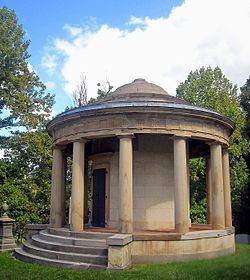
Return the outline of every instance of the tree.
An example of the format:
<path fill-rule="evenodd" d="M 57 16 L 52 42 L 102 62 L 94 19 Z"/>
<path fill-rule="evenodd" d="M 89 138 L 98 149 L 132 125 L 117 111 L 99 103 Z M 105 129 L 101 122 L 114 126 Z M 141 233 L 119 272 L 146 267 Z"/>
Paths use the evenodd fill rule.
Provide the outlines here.
<path fill-rule="evenodd" d="M 21 26 L 18 22 L 15 12 L 11 11 L 5 7 L 0 10 L 0 128 L 7 128 L 24 126 L 28 129 L 24 132 L 11 132 L 6 136 L 1 138 L 0 145 L 0 149 L 4 149 L 4 158 L 0 159 L 0 206 L 5 199 L 10 206 L 9 213 L 10 217 L 15 218 L 17 227 L 17 235 L 20 237 L 23 233 L 23 228 L 26 223 L 31 222 L 48 222 L 49 207 L 51 166 L 51 149 L 52 141 L 49 135 L 43 129 L 50 115 L 54 100 L 54 96 L 46 92 L 44 84 L 40 81 L 39 77 L 30 69 L 28 62 L 29 57 L 28 48 L 30 41 L 24 39 L 25 34 Z M 32 132 L 30 128 L 36 128 Z"/>
<path fill-rule="evenodd" d="M 249 77 L 244 85 L 240 88 L 241 90 L 240 99 L 240 103 L 242 107 L 245 111 L 247 115 L 247 125 L 246 132 L 249 138 L 250 136 L 250 75 Z"/>
<path fill-rule="evenodd" d="M 250 234 L 250 225 L 249 221 L 250 211 L 250 178 L 248 178 L 248 185 L 244 190 L 241 195 L 242 204 L 239 212 L 238 215 L 240 221 L 239 223 L 241 224 L 242 232 Z M 242 107 L 246 113 L 247 117 L 247 123 L 245 131 L 246 138 L 247 138 L 249 143 L 250 137 L 250 75 L 248 79 L 247 79 L 245 84 L 240 88 L 241 92 L 240 96 L 240 103 Z M 244 158 L 247 164 L 248 170 L 250 170 L 250 153 L 248 153 Z"/>
<path fill-rule="evenodd" d="M 97 91 L 97 95 L 96 99 L 91 97 L 88 101 L 88 93 L 86 76 L 82 75 L 80 77 L 80 81 L 77 85 L 75 89 L 72 94 L 73 96 L 73 106 L 68 106 L 65 108 L 65 112 L 66 111 L 79 107 L 86 105 L 90 105 L 94 104 L 104 98 L 108 95 L 112 93 L 113 86 L 111 86 L 110 82 L 107 80 L 101 83 L 97 83 L 98 90 Z"/>
<path fill-rule="evenodd" d="M 25 33 L 18 21 L 15 12 L 3 7 L 0 11 L 0 128 L 3 128 L 17 126 L 22 126 L 34 128 L 39 126 L 44 125 L 51 112 L 51 108 L 54 102 L 54 97 L 45 91 L 46 88 L 34 71 L 31 71 L 28 63 L 29 56 L 28 49 L 30 41 L 24 39 Z"/>
<path fill-rule="evenodd" d="M 97 102 L 98 101 L 99 101 L 112 93 L 113 86 L 111 84 L 107 78 L 105 81 L 101 83 L 97 83 L 98 90 L 97 91 L 97 97 L 95 98 L 91 98 L 88 103 L 89 104 L 93 104 Z"/>
<path fill-rule="evenodd" d="M 76 88 L 73 92 L 73 104 L 74 108 L 76 107 L 80 107 L 86 105 L 87 105 L 87 87 L 86 76 L 81 75 L 80 77 L 80 81 Z"/>
<path fill-rule="evenodd" d="M 190 73 L 185 81 L 181 83 L 177 88 L 177 97 L 181 98 L 189 102 L 193 105 L 199 106 L 217 111 L 233 120 L 235 124 L 235 129 L 230 138 L 230 167 L 231 179 L 232 199 L 234 223 L 239 231 L 242 226 L 239 222 L 239 215 L 243 202 L 242 194 L 246 188 L 249 177 L 249 171 L 247 168 L 245 157 L 249 152 L 250 146 L 244 134 L 244 130 L 246 125 L 246 115 L 240 105 L 239 98 L 237 94 L 237 86 L 232 84 L 225 76 L 219 67 L 212 68 L 210 67 L 206 68 L 202 67 L 200 69 Z M 192 179 L 192 174 L 197 168 L 197 161 L 191 160 L 191 185 L 195 185 Z M 201 205 L 202 200 L 199 196 L 199 199 L 194 202 Z M 200 175 L 198 181 L 204 184 L 204 180 Z M 204 168 L 204 163 L 202 167 L 198 168 Z"/>
<path fill-rule="evenodd" d="M 112 91 L 113 87 L 108 79 L 107 78 L 104 82 L 100 83 L 97 84 L 98 88 L 98 92 L 97 93 L 99 98 L 103 98 L 110 94 Z"/>
<path fill-rule="evenodd" d="M 47 223 L 49 218 L 51 177 L 52 159 L 51 153 L 52 147 L 52 140 L 48 133 L 43 131 L 33 131 L 31 132 L 16 133 L 11 137 L 5 139 L 1 146 L 5 151 L 5 157 L 0 162 L 0 206 L 5 199 L 10 206 L 9 213 L 10 217 L 16 219 L 17 229 L 17 236 L 22 237 L 24 225 L 28 223 Z"/>

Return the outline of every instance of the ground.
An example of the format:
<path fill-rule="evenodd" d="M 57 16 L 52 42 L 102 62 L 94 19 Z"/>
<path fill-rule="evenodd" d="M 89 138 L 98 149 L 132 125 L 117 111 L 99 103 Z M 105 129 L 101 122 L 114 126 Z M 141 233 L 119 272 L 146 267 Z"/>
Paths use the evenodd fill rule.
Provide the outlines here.
<path fill-rule="evenodd" d="M 93 279 L 105 280 L 112 279 L 141 279 L 145 280 L 156 279 L 196 279 L 198 280 L 207 279 L 211 280 L 216 279 L 242 279 L 240 280 L 250 279 L 250 245 L 238 245 L 236 252 L 233 256 L 228 256 L 210 260 L 202 260 L 198 261 L 173 263 L 157 265 L 138 265 L 129 270 L 122 272 L 98 271 L 91 271 L 77 270 L 57 268 L 26 263 L 17 260 L 9 253 L 0 254 L 0 279 L 7 280 L 28 280 L 33 279 L 40 280 L 50 279 L 48 280 L 62 279 L 67 280 L 74 279 L 82 279 L 86 280 Z"/>

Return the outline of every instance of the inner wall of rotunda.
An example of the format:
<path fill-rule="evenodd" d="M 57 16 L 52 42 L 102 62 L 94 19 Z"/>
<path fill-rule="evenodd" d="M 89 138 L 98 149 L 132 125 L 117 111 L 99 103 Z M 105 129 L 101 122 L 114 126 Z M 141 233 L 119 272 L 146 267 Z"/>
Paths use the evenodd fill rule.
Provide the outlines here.
<path fill-rule="evenodd" d="M 140 230 L 140 229 L 151 230 L 164 230 L 174 228 L 174 176 L 173 153 L 173 140 L 167 136 L 161 135 L 137 135 L 133 140 L 133 212 L 134 228 Z M 110 160 L 110 203 L 108 226 L 114 228 L 118 228 L 119 212 L 119 187 L 118 180 L 119 154 L 116 150 Z"/>

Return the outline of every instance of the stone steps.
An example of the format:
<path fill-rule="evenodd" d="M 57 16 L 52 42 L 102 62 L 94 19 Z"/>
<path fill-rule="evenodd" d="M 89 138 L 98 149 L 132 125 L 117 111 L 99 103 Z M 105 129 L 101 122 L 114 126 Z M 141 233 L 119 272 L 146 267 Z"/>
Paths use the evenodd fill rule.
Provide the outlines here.
<path fill-rule="evenodd" d="M 18 259 L 33 263 L 45 264 L 57 266 L 74 267 L 85 269 L 104 269 L 107 267 L 108 259 L 108 247 L 106 244 L 106 238 L 113 235 L 111 234 L 93 233 L 80 233 L 70 232 L 66 229 L 60 230 L 49 229 L 40 231 L 38 235 L 34 235 L 29 239 L 23 243 L 22 248 L 17 248 L 15 251 L 15 255 Z"/>
<path fill-rule="evenodd" d="M 33 245 L 28 242 L 24 242 L 23 245 L 23 250 L 28 253 L 42 257 L 47 258 L 53 259 L 70 261 L 83 262 L 83 261 L 87 263 L 98 264 L 105 265 L 107 260 L 106 256 L 102 256 L 89 254 L 84 254 L 69 252 L 61 252 L 59 251 L 49 250 L 37 247 Z"/>
<path fill-rule="evenodd" d="M 81 262 L 69 261 L 52 259 L 38 256 L 28 253 L 21 248 L 16 248 L 14 252 L 15 257 L 20 260 L 27 262 L 41 264 L 50 265 L 60 267 L 76 268 L 87 269 L 93 269 L 104 270 L 106 269 L 106 265 L 100 265 L 87 263 Z"/>
<path fill-rule="evenodd" d="M 48 233 L 53 234 L 58 236 L 62 236 L 78 238 L 89 239 L 105 239 L 115 234 L 113 233 L 107 233 L 89 232 L 73 232 L 66 228 L 61 228 L 57 229 L 53 228 L 48 228 L 47 231 Z"/>
<path fill-rule="evenodd" d="M 86 254 L 103 255 L 107 255 L 108 251 L 107 246 L 103 247 L 98 247 L 84 246 L 86 247 L 81 246 L 71 245 L 54 242 L 50 242 L 42 239 L 40 239 L 38 235 L 34 235 L 30 241 L 30 243 L 34 245 L 44 249 L 51 250 L 66 252 L 72 252 Z"/>
<path fill-rule="evenodd" d="M 46 230 L 42 230 L 39 234 L 39 238 L 48 241 L 60 243 L 71 245 L 81 246 L 100 247 L 106 247 L 106 239 L 103 238 L 99 239 L 87 238 L 71 237 L 56 235 L 48 233 L 48 231 Z"/>

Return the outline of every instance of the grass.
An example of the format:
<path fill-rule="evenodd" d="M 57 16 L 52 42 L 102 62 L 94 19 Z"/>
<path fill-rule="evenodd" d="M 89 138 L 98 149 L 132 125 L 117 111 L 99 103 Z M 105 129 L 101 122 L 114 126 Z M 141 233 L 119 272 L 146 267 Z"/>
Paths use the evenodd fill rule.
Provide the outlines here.
<path fill-rule="evenodd" d="M 238 245 L 235 255 L 222 257 L 216 259 L 185 262 L 173 263 L 154 265 L 142 265 L 134 266 L 133 268 L 123 272 L 97 271 L 90 271 L 67 269 L 58 268 L 34 264 L 25 263 L 17 260 L 9 253 L 0 254 L 0 280 L 28 280 L 33 279 L 37 280 L 58 279 L 68 280 L 73 279 L 82 279 L 87 280 L 91 279 L 106 280 L 117 279 L 128 280 L 139 279 L 147 280 L 152 279 L 196 279 L 198 280 L 207 279 L 211 280 L 216 279 L 233 279 L 250 280 L 250 245 Z"/>

